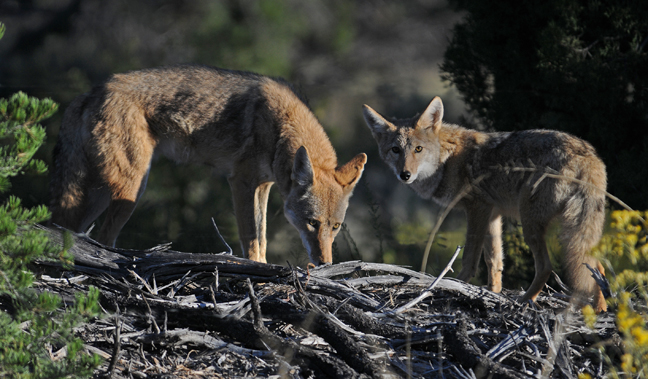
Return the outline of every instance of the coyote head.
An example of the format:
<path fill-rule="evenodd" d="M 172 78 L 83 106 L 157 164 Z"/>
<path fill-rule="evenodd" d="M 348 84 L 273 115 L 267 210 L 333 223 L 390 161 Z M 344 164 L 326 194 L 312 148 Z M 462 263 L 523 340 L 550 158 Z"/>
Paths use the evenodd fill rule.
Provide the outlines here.
<path fill-rule="evenodd" d="M 437 133 L 442 124 L 443 106 L 440 97 L 435 97 L 421 115 L 410 119 L 389 121 L 368 106 L 364 105 L 363 113 L 365 121 L 371 130 L 373 136 L 378 144 L 380 156 L 391 168 L 398 179 L 403 183 L 410 184 L 418 179 L 422 180 L 434 174 L 440 165 L 440 145 Z"/>
<path fill-rule="evenodd" d="M 323 169 L 312 165 L 306 148 L 302 146 L 298 150 L 295 156 L 291 177 L 292 181 L 292 187 L 288 196 L 284 203 L 284 212 L 289 222 L 299 231 L 303 244 L 307 251 L 311 262 L 317 265 L 328 263 L 332 263 L 332 244 L 344 220 L 347 207 L 354 188 L 361 176 L 367 159 L 366 155 L 362 153 L 358 155 L 346 164 L 331 170 Z"/>

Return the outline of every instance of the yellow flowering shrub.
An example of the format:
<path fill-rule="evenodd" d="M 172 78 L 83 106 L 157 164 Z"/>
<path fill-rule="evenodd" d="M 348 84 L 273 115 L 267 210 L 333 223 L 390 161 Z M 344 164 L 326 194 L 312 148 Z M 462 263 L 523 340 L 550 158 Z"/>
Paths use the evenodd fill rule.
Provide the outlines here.
<path fill-rule="evenodd" d="M 632 308 L 632 300 L 630 292 L 622 292 L 620 297 L 616 320 L 619 331 L 623 337 L 624 345 L 624 353 L 621 358 L 621 369 L 625 374 L 634 375 L 641 373 L 648 373 L 648 330 L 646 326 L 646 314 L 640 314 Z"/>
<path fill-rule="evenodd" d="M 598 246 L 593 250 L 593 254 L 602 261 L 607 261 L 609 265 L 617 271 L 616 275 L 607 274 L 611 290 L 616 297 L 607 301 L 612 305 L 616 304 L 616 322 L 619 332 L 623 339 L 623 354 L 611 370 L 612 377 L 636 378 L 648 376 L 648 315 L 646 311 L 648 303 L 648 231 L 648 212 L 630 211 L 612 211 L 611 216 L 610 230 L 605 233 Z M 592 317 L 585 309 L 584 314 L 586 321 Z"/>
<path fill-rule="evenodd" d="M 644 271 L 648 270 L 648 212 L 619 210 L 611 212 L 610 232 L 605 233 L 598 246 L 594 249 L 593 254 L 599 258 L 610 262 L 611 266 L 617 269 L 621 269 L 628 268 L 637 271 Z"/>

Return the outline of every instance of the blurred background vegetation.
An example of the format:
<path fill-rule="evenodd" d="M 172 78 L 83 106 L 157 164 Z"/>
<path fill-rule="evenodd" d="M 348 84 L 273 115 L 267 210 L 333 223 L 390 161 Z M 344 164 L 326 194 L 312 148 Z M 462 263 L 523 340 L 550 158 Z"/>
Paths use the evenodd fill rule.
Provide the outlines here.
<path fill-rule="evenodd" d="M 335 261 L 357 259 L 410 265 L 418 269 L 426 241 L 439 209 L 398 183 L 379 158 L 374 142 L 360 115 L 364 102 L 388 116 L 409 117 L 421 111 L 435 95 L 443 97 L 446 121 L 489 130 L 548 128 L 568 131 L 593 143 L 607 164 L 611 191 L 635 208 L 648 208 L 648 166 L 647 71 L 648 1 L 577 1 L 555 0 L 542 2 L 413 0 L 405 2 L 368 0 L 257 0 L 186 1 L 180 0 L 104 1 L 96 0 L 6 0 L 0 2 L 0 18 L 8 28 L 0 47 L 0 98 L 21 90 L 36 97 L 52 97 L 64 110 L 72 99 L 117 72 L 178 63 L 198 63 L 286 78 L 310 99 L 310 106 L 325 128 L 343 163 L 359 152 L 367 152 L 370 161 L 352 199 L 344 230 L 335 241 Z M 209 220 L 213 216 L 227 241 L 241 255 L 227 180 L 203 167 L 177 165 L 161 157 L 154 161 L 147 190 L 117 242 L 119 247 L 144 248 L 169 241 L 177 251 L 219 252 L 224 250 Z M 284 220 L 279 194 L 273 190 L 269 206 L 269 262 L 304 266 L 308 260 L 296 231 Z M 429 262 L 428 272 L 438 273 L 458 244 L 463 244 L 465 223 L 462 213 L 453 211 L 442 227 Z M 13 183 L 13 191 L 28 205 L 47 204 L 47 178 L 27 177 Z M 524 255 L 507 260 L 512 274 L 533 266 L 513 223 L 507 245 Z M 63 111 L 47 122 L 48 141 L 37 157 L 49 162 Z"/>

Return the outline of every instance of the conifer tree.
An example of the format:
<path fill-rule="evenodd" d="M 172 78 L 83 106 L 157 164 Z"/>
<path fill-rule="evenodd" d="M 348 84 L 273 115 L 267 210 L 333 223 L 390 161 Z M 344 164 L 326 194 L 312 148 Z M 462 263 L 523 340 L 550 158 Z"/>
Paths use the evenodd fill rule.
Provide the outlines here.
<path fill-rule="evenodd" d="M 50 243 L 45 233 L 34 228 L 35 224 L 46 221 L 50 216 L 46 206 L 39 206 L 29 209 L 22 207 L 20 199 L 10 195 L 0 206 L 0 378 L 53 378 L 88 377 L 99 363 L 99 357 L 81 351 L 83 346 L 82 341 L 73 335 L 72 328 L 89 317 L 98 314 L 98 290 L 93 288 L 87 295 L 78 295 L 73 305 L 63 311 L 61 297 L 50 293 L 37 293 L 32 286 L 35 276 L 29 269 L 30 263 L 37 259 L 57 260 L 69 265 L 71 261 L 65 249 Z M 44 162 L 32 158 L 45 139 L 45 130 L 39 123 L 56 112 L 58 105 L 50 99 L 39 100 L 20 92 L 7 99 L 0 99 L 0 193 L 6 193 L 10 187 L 10 178 L 26 173 L 43 173 L 47 170 Z M 56 360 L 52 359 L 51 352 L 64 351 L 60 349 L 66 349 L 65 357 Z M 0 23 L 0 39 L 4 33 L 4 25 Z"/>
<path fill-rule="evenodd" d="M 466 12 L 466 18 L 455 27 L 441 67 L 445 78 L 457 87 L 476 120 L 488 129 L 507 131 L 530 129 L 553 129 L 565 131 L 585 139 L 593 145 L 607 166 L 609 191 L 635 209 L 648 209 L 648 198 L 645 194 L 648 179 L 648 71 L 648 2 L 613 0 L 596 1 L 574 0 L 523 1 L 507 0 L 492 2 L 477 0 L 451 0 L 457 9 Z"/>

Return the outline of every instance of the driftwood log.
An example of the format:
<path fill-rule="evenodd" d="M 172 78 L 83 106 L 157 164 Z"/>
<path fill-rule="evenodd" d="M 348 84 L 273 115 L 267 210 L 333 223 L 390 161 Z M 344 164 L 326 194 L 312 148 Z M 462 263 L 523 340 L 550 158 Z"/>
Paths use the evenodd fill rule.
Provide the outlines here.
<path fill-rule="evenodd" d="M 567 295 L 554 291 L 541 295 L 537 305 L 516 303 L 515 299 L 521 292 L 494 293 L 473 285 L 446 278 L 437 281 L 427 298 L 409 306 L 436 278 L 394 265 L 354 261 L 309 269 L 257 263 L 228 254 L 196 254 L 171 251 L 168 245 L 142 251 L 108 248 L 82 236 L 74 236 L 75 243 L 70 250 L 75 259 L 75 267 L 65 269 L 54 262 L 39 262 L 37 267 L 42 274 L 37 284 L 40 290 L 58 292 L 66 302 L 74 302 L 74 291 L 85 291 L 91 286 L 99 287 L 105 315 L 75 330 L 86 342 L 86 350 L 101 355 L 105 360 L 94 376 L 121 378 L 219 378 L 242 377 L 297 378 L 404 378 L 408 377 L 455 378 L 574 378 L 584 372 L 595 378 L 605 376 L 606 370 L 597 346 L 615 347 L 619 339 L 612 314 L 601 314 L 594 330 L 584 325 L 579 311 L 569 304 Z M 53 241 L 62 245 L 61 231 L 47 229 Z"/>

